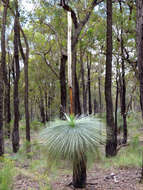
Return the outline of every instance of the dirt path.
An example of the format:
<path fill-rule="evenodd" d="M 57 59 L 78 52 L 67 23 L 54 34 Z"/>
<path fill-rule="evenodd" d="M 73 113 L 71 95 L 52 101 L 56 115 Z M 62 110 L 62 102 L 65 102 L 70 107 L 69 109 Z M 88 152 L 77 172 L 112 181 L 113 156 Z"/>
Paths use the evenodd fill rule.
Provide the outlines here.
<path fill-rule="evenodd" d="M 88 183 L 86 190 L 143 190 L 143 185 L 141 184 L 139 184 L 140 170 L 135 168 L 131 168 L 111 169 L 106 170 L 95 167 L 92 171 L 88 172 L 88 176 L 87 185 Z M 71 176 L 67 175 L 63 175 L 62 177 L 61 175 L 57 181 L 58 182 L 53 183 L 52 186 L 53 190 L 69 190 L 74 189 L 71 187 L 66 187 L 66 184 L 69 184 L 71 181 Z M 114 172 L 115 177 L 112 175 Z"/>

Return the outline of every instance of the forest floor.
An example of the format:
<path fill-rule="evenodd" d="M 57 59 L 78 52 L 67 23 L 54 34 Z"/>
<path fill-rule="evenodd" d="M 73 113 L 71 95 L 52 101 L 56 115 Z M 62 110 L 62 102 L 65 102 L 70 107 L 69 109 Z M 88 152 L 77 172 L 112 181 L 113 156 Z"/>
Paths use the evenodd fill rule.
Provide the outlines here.
<path fill-rule="evenodd" d="M 139 168 L 129 168 L 125 167 L 121 168 L 116 168 L 104 169 L 97 166 L 95 166 L 86 174 L 88 175 L 87 182 L 87 186 L 86 190 L 143 190 L 143 184 L 139 184 L 140 176 L 140 172 L 141 172 Z M 26 167 L 26 165 L 24 169 L 20 165 L 18 168 L 20 173 L 15 177 L 15 181 L 13 185 L 13 189 L 16 190 L 42 190 L 41 185 L 43 186 L 43 190 L 45 189 L 50 190 L 69 190 L 74 189 L 72 186 L 70 187 L 67 185 L 71 182 L 72 178 L 71 174 L 64 174 L 66 173 L 62 169 L 58 171 L 58 175 L 53 177 L 53 179 L 51 175 L 49 181 L 51 185 L 46 187 L 47 184 L 43 182 L 36 178 L 35 174 L 31 174 Z M 113 172 L 116 177 L 116 181 L 112 176 Z M 69 173 L 71 173 L 70 170 Z"/>
<path fill-rule="evenodd" d="M 32 130 L 32 144 L 31 153 L 26 154 L 26 143 L 24 143 L 24 140 L 21 141 L 21 146 L 20 150 L 17 154 L 13 154 L 11 148 L 11 142 L 8 140 L 5 141 L 6 145 L 6 157 L 12 159 L 14 164 L 12 188 L 7 190 L 70 190 L 75 189 L 71 186 L 67 186 L 72 182 L 72 171 L 70 168 L 69 164 L 62 161 L 51 166 L 47 159 L 46 150 L 42 148 L 38 143 L 37 139 L 37 135 L 40 132 Z M 141 154 L 142 142 L 141 144 L 142 138 L 138 137 L 141 133 L 141 132 L 135 129 L 130 135 L 135 134 L 135 137 L 130 142 L 128 146 L 123 147 L 119 150 L 118 155 L 114 158 L 108 159 L 103 156 L 104 158 L 95 162 L 88 170 L 87 175 L 87 185 L 86 190 L 143 190 L 143 184 L 139 183 L 141 174 L 141 165 L 142 159 Z M 22 130 L 21 134 L 23 134 L 22 139 L 24 139 L 25 133 L 24 129 L 20 129 Z"/>

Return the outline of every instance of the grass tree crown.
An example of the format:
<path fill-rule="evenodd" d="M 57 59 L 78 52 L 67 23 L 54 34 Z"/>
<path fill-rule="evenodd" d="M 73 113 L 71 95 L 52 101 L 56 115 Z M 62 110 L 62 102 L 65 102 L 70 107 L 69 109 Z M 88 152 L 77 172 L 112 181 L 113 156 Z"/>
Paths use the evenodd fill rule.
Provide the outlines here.
<path fill-rule="evenodd" d="M 102 144 L 104 144 L 106 138 L 105 135 L 105 128 L 104 126 L 99 119 L 96 118 L 91 116 L 87 116 L 75 117 L 72 115 L 66 115 L 65 113 L 66 120 L 60 120 L 58 119 L 52 122 L 43 130 L 42 131 L 40 135 L 40 140 L 42 144 L 46 145 L 47 149 L 47 151 L 52 158 L 55 159 L 64 159 L 74 161 L 80 159 L 81 159 L 82 154 L 86 156 L 90 154 L 95 154 L 98 146 Z"/>

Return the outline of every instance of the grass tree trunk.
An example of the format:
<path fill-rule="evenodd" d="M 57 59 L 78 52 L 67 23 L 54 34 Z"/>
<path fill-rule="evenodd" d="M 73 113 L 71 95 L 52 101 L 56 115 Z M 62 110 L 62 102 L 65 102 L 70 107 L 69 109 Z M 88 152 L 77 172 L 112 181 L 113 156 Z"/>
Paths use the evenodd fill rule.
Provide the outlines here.
<path fill-rule="evenodd" d="M 15 152 L 16 153 L 19 149 L 19 120 L 20 116 L 19 111 L 19 93 L 18 86 L 20 75 L 19 57 L 19 47 L 18 49 L 19 43 L 18 41 L 20 33 L 19 26 L 19 18 L 18 7 L 18 3 L 19 2 L 15 1 L 16 12 L 14 24 L 14 66 L 15 70 L 14 71 L 14 92 L 13 96 L 14 100 L 14 125 L 12 133 L 12 138 L 13 152 Z"/>
<path fill-rule="evenodd" d="M 86 180 L 87 176 L 86 171 L 86 159 L 81 159 L 81 160 L 77 162 L 76 160 L 73 164 L 73 186 L 76 188 L 85 188 L 86 186 Z"/>
<path fill-rule="evenodd" d="M 106 149 L 106 156 L 108 157 L 116 155 L 117 140 L 117 136 L 115 133 L 115 127 L 113 113 L 112 92 L 111 94 L 112 86 L 112 48 L 112 0 L 107 0 L 107 24 L 106 49 L 106 68 L 105 85 L 105 91 L 106 109 L 106 114 L 107 132 Z"/>

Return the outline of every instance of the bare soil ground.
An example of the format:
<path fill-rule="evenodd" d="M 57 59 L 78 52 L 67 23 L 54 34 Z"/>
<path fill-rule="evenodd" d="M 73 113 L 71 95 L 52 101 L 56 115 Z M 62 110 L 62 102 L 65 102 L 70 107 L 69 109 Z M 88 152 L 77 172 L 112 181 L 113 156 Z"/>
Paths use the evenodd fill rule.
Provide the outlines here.
<path fill-rule="evenodd" d="M 114 168 L 110 169 L 106 169 L 100 168 L 96 166 L 92 170 L 88 172 L 87 181 L 87 185 L 86 190 L 143 190 L 143 184 L 139 184 L 140 177 L 140 173 L 141 173 L 140 169 L 136 168 L 124 168 L 116 169 Z M 39 182 L 35 180 L 33 176 L 29 176 L 25 174 L 18 174 L 20 175 L 16 176 L 14 184 L 13 183 L 14 190 L 41 190 Z M 56 180 L 51 180 L 51 189 L 54 190 L 70 190 L 75 189 L 71 186 L 67 186 L 72 180 L 72 176 L 63 174 L 61 170 L 61 175 L 58 176 Z"/>
<path fill-rule="evenodd" d="M 87 186 L 86 190 L 143 190 L 143 184 L 141 184 L 139 183 L 140 177 L 140 170 L 136 168 L 129 168 L 111 169 L 103 169 L 96 167 L 94 167 L 93 170 L 88 172 Z M 67 175 L 63 175 L 65 176 L 59 176 L 58 180 L 52 184 L 53 190 L 68 190 L 75 189 L 72 187 L 66 187 L 66 183 L 67 184 L 71 182 L 71 176 Z M 112 176 L 113 172 L 115 176 L 115 177 Z"/>

